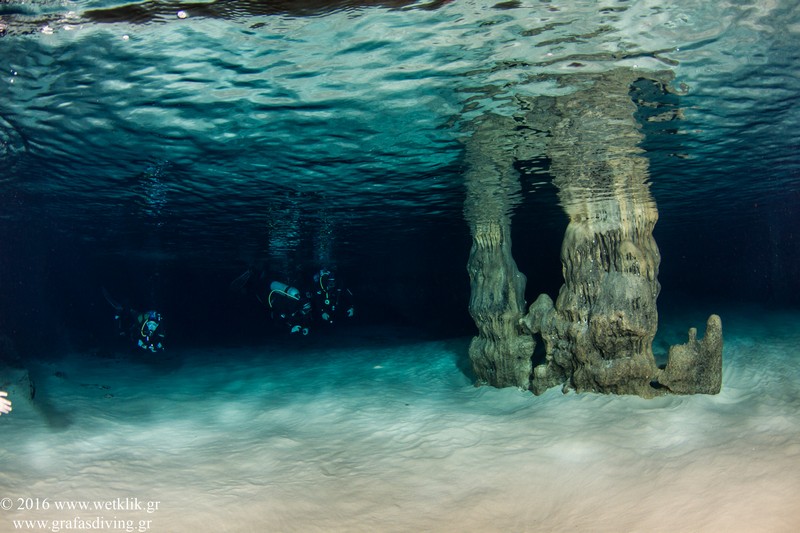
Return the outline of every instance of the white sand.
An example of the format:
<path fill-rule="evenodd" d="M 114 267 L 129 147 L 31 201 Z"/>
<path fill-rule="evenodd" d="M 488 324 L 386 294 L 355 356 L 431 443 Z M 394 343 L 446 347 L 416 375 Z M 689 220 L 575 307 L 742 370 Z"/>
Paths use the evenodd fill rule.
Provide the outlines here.
<path fill-rule="evenodd" d="M 324 349 L 286 345 L 174 354 L 164 365 L 72 355 L 34 370 L 38 388 L 35 404 L 16 398 L 12 414 L 0 417 L 0 498 L 10 498 L 11 510 L 0 511 L 0 531 L 41 531 L 68 530 L 107 521 L 103 531 L 203 532 L 222 531 L 483 531 L 800 532 L 800 340 L 799 315 L 744 312 L 724 319 L 725 340 L 723 392 L 719 395 L 644 399 L 551 391 L 540 397 L 513 389 L 475 388 L 455 364 L 466 349 L 466 339 L 436 342 L 388 341 L 388 332 L 349 341 L 345 347 Z M 94 502 L 124 503 L 127 497 L 130 508 L 94 509 Z M 89 501 L 89 510 L 56 509 Z M 148 514 L 148 501 L 159 505 Z M 673 326 L 683 332 L 691 323 Z"/>

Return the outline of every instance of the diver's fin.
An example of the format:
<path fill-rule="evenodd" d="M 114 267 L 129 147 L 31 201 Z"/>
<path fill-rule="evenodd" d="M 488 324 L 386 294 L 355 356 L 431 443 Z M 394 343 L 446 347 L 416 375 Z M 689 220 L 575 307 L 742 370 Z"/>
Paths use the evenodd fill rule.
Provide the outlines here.
<path fill-rule="evenodd" d="M 105 287 L 102 288 L 103 294 L 106 300 L 118 313 L 123 311 L 123 306 L 112 299 L 112 298 Z"/>
<path fill-rule="evenodd" d="M 242 292 L 244 287 L 249 280 L 252 274 L 252 270 L 249 269 L 232 281 L 230 285 L 230 289 L 237 292 Z"/>

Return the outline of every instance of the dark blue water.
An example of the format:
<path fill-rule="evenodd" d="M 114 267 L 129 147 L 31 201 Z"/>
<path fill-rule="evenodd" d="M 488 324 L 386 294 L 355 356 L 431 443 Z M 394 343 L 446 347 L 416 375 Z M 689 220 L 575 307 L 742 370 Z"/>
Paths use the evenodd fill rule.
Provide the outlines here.
<path fill-rule="evenodd" d="M 359 324 L 409 325 L 431 336 L 471 335 L 474 328 L 467 312 L 469 231 L 463 219 L 464 185 L 463 145 L 473 122 L 487 113 L 514 115 L 521 97 L 557 96 L 576 90 L 575 71 L 599 73 L 620 67 L 673 72 L 672 89 L 641 94 L 637 116 L 644 136 L 641 146 L 650 164 L 651 191 L 660 211 L 655 236 L 661 251 L 662 314 L 686 306 L 705 316 L 735 302 L 794 307 L 800 306 L 800 204 L 798 8 L 787 0 L 762 9 L 677 2 L 558 3 L 408 2 L 273 3 L 123 4 L 107 0 L 58 4 L 44 1 L 0 5 L 0 330 L 27 353 L 42 353 L 54 347 L 109 347 L 117 340 L 102 288 L 140 308 L 157 306 L 169 319 L 172 345 L 256 342 L 273 335 L 258 302 L 229 290 L 229 283 L 249 267 L 265 268 L 272 276 L 300 283 L 322 264 L 333 266 L 356 297 Z M 528 301 L 543 291 L 555 296 L 562 281 L 559 251 L 566 222 L 543 154 L 528 154 L 517 162 L 523 192 L 513 218 L 514 256 L 528 279 Z M 673 113 L 673 121 L 653 120 L 653 109 Z"/>

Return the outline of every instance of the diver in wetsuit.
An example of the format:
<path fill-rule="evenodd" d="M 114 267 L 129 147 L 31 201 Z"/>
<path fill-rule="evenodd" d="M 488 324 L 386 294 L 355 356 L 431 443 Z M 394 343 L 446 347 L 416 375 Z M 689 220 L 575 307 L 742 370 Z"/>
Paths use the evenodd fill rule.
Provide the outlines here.
<path fill-rule="evenodd" d="M 353 303 L 353 293 L 348 289 L 344 289 L 337 286 L 334 273 L 330 269 L 323 268 L 314 274 L 313 279 L 314 283 L 312 295 L 315 320 L 319 319 L 329 324 L 333 324 L 337 320 L 344 318 L 352 318 L 356 312 Z"/>
<path fill-rule="evenodd" d="M 235 279 L 230 285 L 231 290 L 245 294 L 255 294 L 256 299 L 269 310 L 270 316 L 274 323 L 282 328 L 288 328 L 289 333 L 296 334 L 308 335 L 311 318 L 311 304 L 308 298 L 308 294 L 304 295 L 298 289 L 280 281 L 269 281 L 269 277 L 263 268 L 256 277 L 254 268 L 250 268 Z"/>
<path fill-rule="evenodd" d="M 163 324 L 163 317 L 158 311 L 152 310 L 145 312 L 140 312 L 114 301 L 104 287 L 103 292 L 105 298 L 114 309 L 116 313 L 114 317 L 116 322 L 118 335 L 128 337 L 136 347 L 153 353 L 165 351 L 164 341 L 166 334 Z"/>
<path fill-rule="evenodd" d="M 311 318 L 311 302 L 296 288 L 279 281 L 272 281 L 269 287 L 269 292 L 264 296 L 258 296 L 259 301 L 269 308 L 271 317 L 275 322 L 287 326 L 291 334 L 300 333 L 305 336 L 309 334 L 309 322 Z"/>
<path fill-rule="evenodd" d="M 155 353 L 164 350 L 165 329 L 162 324 L 162 315 L 154 310 L 143 313 L 137 313 L 135 323 L 135 331 L 132 337 L 135 337 L 136 345 L 140 348 Z"/>

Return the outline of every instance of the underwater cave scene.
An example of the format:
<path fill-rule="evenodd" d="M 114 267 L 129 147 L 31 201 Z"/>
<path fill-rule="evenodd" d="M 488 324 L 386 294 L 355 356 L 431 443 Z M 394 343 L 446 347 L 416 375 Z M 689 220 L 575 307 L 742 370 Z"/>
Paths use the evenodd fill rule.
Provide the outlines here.
<path fill-rule="evenodd" d="M 0 2 L 0 461 L 0 531 L 532 531 L 608 531 L 795 532 L 800 524 L 800 248 L 800 77 L 800 7 L 791 1 L 718 3 L 638 0 L 494 2 L 472 0 L 120 2 L 113 0 Z"/>

